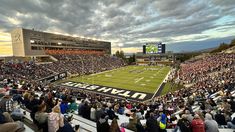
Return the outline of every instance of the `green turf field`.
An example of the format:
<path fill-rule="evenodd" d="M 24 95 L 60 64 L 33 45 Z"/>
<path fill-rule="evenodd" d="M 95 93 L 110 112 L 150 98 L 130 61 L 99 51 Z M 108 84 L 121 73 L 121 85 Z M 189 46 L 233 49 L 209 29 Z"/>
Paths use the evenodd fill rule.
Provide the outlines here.
<path fill-rule="evenodd" d="M 137 91 L 149 93 L 154 93 L 166 76 L 170 69 L 170 67 L 162 66 L 126 66 L 128 67 L 124 67 L 110 71 L 108 71 L 96 74 L 83 76 L 81 77 L 77 77 L 66 80 L 67 81 L 80 82 L 105 86 L 120 88 L 124 89 Z"/>
<path fill-rule="evenodd" d="M 164 95 L 170 92 L 173 92 L 178 90 L 184 87 L 181 85 L 176 84 L 169 82 L 167 82 L 164 87 L 162 91 L 161 90 L 161 95 Z"/>

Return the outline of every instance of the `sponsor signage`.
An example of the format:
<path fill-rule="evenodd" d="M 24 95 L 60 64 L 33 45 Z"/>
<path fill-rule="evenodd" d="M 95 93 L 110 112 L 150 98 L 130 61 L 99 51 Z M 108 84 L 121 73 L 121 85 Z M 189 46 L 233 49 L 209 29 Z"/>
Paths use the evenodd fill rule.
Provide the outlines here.
<path fill-rule="evenodd" d="M 67 77 L 67 72 L 63 72 L 63 73 L 56 74 L 51 76 L 46 77 L 42 79 L 37 80 L 43 82 L 45 83 L 48 83 L 55 82 L 55 81 L 63 79 Z"/>
<path fill-rule="evenodd" d="M 64 86 L 72 88 L 76 88 L 82 90 L 90 91 L 95 92 L 98 94 L 103 94 L 113 96 L 117 96 L 122 98 L 126 98 L 132 100 L 143 101 L 151 99 L 153 96 L 153 94 L 141 92 L 136 91 L 128 90 L 117 88 L 105 86 L 87 84 L 79 82 L 74 82 L 68 81 L 70 82 L 64 82 L 59 85 Z"/>

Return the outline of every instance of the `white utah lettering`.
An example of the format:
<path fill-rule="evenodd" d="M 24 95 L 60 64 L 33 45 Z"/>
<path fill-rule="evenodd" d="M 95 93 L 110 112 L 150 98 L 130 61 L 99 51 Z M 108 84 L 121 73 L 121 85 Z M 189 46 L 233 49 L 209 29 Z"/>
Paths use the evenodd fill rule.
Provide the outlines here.
<path fill-rule="evenodd" d="M 139 99 L 143 99 L 142 100 L 146 97 L 146 94 L 142 93 L 136 93 L 130 97 L 135 98 L 137 98 L 139 95 Z"/>
<path fill-rule="evenodd" d="M 77 84 L 73 82 L 68 82 L 63 84 L 66 86 L 70 86 L 72 87 Z"/>
<path fill-rule="evenodd" d="M 66 82 L 61 84 L 62 85 L 63 85 L 67 86 L 73 82 Z"/>
<path fill-rule="evenodd" d="M 118 94 L 118 95 L 126 97 L 130 97 L 129 93 L 131 92 L 129 91 L 124 92 L 126 93 Z"/>
<path fill-rule="evenodd" d="M 98 88 L 99 88 L 99 86 L 93 85 L 86 88 L 86 89 L 90 90 L 94 90 Z"/>
<path fill-rule="evenodd" d="M 75 83 L 77 84 L 73 86 L 76 87 L 80 88 L 82 85 L 81 83 Z"/>
<path fill-rule="evenodd" d="M 117 94 L 125 91 L 123 90 L 112 89 L 111 94 Z"/>
<path fill-rule="evenodd" d="M 107 92 L 111 90 L 112 88 L 103 87 L 97 90 L 98 91 L 102 92 L 100 91 L 102 91 L 106 93 Z"/>
<path fill-rule="evenodd" d="M 87 89 L 85 88 L 91 85 L 86 84 L 82 84 L 80 88 Z"/>

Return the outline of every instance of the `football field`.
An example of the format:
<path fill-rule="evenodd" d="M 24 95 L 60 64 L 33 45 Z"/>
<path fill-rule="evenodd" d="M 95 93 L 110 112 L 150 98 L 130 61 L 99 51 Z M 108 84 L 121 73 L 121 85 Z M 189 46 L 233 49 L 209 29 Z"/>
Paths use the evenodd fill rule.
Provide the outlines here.
<path fill-rule="evenodd" d="M 148 93 L 152 93 L 151 94 L 155 93 L 158 88 L 170 70 L 170 67 L 164 66 L 128 66 L 120 68 L 95 74 L 71 78 L 65 81 L 80 82 L 88 84 L 92 84 L 111 87 L 124 89 L 126 90 L 130 90 Z"/>

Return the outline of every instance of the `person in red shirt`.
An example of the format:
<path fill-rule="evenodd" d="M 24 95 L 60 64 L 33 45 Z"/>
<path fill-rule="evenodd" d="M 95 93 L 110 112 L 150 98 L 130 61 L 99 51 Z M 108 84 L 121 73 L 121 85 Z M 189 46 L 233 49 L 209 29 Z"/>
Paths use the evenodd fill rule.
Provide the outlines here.
<path fill-rule="evenodd" d="M 204 122 L 197 113 L 194 117 L 194 118 L 191 123 L 192 132 L 205 132 L 205 126 Z"/>

